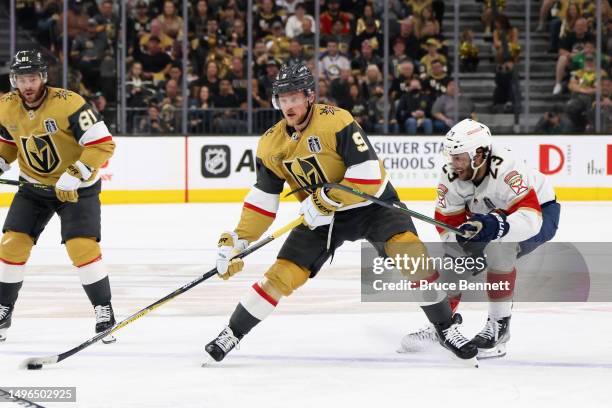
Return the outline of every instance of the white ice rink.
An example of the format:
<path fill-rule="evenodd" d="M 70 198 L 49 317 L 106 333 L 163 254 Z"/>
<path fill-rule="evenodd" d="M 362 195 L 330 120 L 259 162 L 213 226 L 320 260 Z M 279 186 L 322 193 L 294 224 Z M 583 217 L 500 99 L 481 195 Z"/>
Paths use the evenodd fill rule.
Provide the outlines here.
<path fill-rule="evenodd" d="M 223 363 L 201 369 L 204 345 L 220 331 L 244 292 L 272 262 L 283 238 L 247 258 L 245 271 L 226 283 L 215 277 L 117 332 L 117 344 L 96 344 L 58 364 L 35 371 L 20 371 L 17 364 L 27 357 L 53 355 L 71 348 L 93 336 L 93 311 L 59 241 L 59 222 L 54 218 L 35 247 L 7 341 L 0 344 L 0 388 L 23 386 L 77 386 L 77 404 L 48 404 L 48 406 L 89 407 L 411 407 L 609 407 L 612 378 L 612 304 L 515 304 L 508 354 L 504 359 L 482 361 L 479 369 L 464 367 L 440 349 L 409 355 L 395 353 L 402 335 L 423 325 L 426 318 L 415 305 L 398 303 L 360 304 L 359 243 L 346 244 L 318 276 L 281 303 L 272 316 L 255 328 Z M 240 204 L 191 204 L 183 205 L 104 206 L 103 211 L 103 257 L 109 266 L 116 317 L 120 320 L 209 270 L 213 266 L 218 233 L 234 227 L 240 212 Z M 558 241 L 609 241 L 611 203 L 563 203 Z M 461 331 L 470 336 L 480 330 L 486 318 L 486 306 L 473 304 L 460 307 L 465 320 Z M 297 203 L 282 203 L 276 228 L 297 216 Z M 416 223 L 423 240 L 437 240 L 437 234 L 432 226 Z M 432 203 L 407 202 L 411 208 L 431 215 Z M 2 220 L 7 209 L 0 210 Z"/>

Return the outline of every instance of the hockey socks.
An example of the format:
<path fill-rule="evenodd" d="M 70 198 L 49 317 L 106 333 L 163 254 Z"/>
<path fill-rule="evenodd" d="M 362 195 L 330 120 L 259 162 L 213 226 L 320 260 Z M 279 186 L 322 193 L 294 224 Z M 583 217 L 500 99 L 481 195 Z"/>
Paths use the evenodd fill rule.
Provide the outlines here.
<path fill-rule="evenodd" d="M 513 268 L 513 270 L 508 272 L 490 271 L 487 274 L 487 283 L 498 283 L 502 289 L 498 290 L 489 290 L 487 294 L 489 299 L 489 317 L 496 320 L 511 315 L 513 293 L 516 279 L 516 268 Z"/>
<path fill-rule="evenodd" d="M 5 305 L 9 305 L 13 306 L 17 299 L 19 291 L 22 288 L 23 281 L 15 283 L 10 283 L 0 282 L 0 304 Z"/>
<path fill-rule="evenodd" d="M 451 307 L 447 298 L 444 298 L 443 300 L 437 303 L 421 306 L 421 308 L 427 317 L 429 321 L 433 324 L 437 324 L 448 323 L 452 322 L 452 312 Z"/>
<path fill-rule="evenodd" d="M 14 305 L 17 299 L 19 291 L 22 286 L 25 273 L 25 262 L 21 263 L 11 262 L 0 258 L 0 304 L 9 305 Z"/>
<path fill-rule="evenodd" d="M 229 326 L 236 337 L 240 339 L 245 335 L 249 333 L 252 328 L 271 314 L 279 302 L 264 291 L 259 283 L 254 283 L 247 295 L 238 305 L 230 318 Z"/>
<path fill-rule="evenodd" d="M 78 273 L 83 287 L 92 305 L 101 305 L 110 303 L 111 299 L 111 290 L 107 271 L 100 255 L 93 260 L 77 267 Z"/>

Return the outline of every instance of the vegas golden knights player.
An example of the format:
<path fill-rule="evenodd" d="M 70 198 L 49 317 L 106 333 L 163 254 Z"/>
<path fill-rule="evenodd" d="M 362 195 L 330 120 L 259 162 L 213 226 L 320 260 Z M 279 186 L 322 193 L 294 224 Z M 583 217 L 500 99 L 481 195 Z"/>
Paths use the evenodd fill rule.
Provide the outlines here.
<path fill-rule="evenodd" d="M 282 67 L 273 86 L 273 104 L 282 111 L 284 118 L 268 130 L 259 140 L 256 156 L 256 183 L 246 197 L 238 226 L 233 230 L 222 234 L 218 243 L 217 269 L 220 276 L 226 280 L 244 267 L 242 259 L 229 260 L 234 253 L 242 250 L 260 237 L 273 222 L 279 203 L 279 197 L 286 181 L 292 189 L 322 182 L 337 182 L 376 196 L 387 201 L 399 201 L 396 191 L 389 181 L 384 168 L 368 138 L 349 112 L 339 108 L 315 103 L 313 75 L 304 64 Z M 223 331 L 205 347 L 210 359 L 221 361 L 250 330 L 273 311 L 282 297 L 289 296 L 309 279 L 314 277 L 322 266 L 343 242 L 366 239 L 375 246 L 381 256 L 423 256 L 426 249 L 417 236 L 411 218 L 404 214 L 361 199 L 342 191 L 319 189 L 300 192 L 301 210 L 306 223 L 292 230 L 274 262 L 261 281 L 254 284 L 247 295 L 240 301 Z M 421 303 L 424 312 L 439 332 L 441 344 L 464 360 L 473 360 L 477 351 L 458 330 L 445 294 L 441 292 L 430 293 L 435 300 Z M 434 269 L 422 269 L 409 273 L 403 270 L 414 284 L 421 280 L 434 281 L 439 275 Z"/>
<path fill-rule="evenodd" d="M 71 261 L 76 268 L 85 291 L 94 308 L 96 319 L 95 332 L 103 331 L 115 323 L 111 302 L 111 294 L 108 276 L 102 262 L 99 243 L 101 236 L 101 212 L 99 196 L 101 185 L 98 169 L 113 155 L 115 145 L 107 127 L 94 110 L 81 96 L 65 89 L 47 86 L 47 67 L 39 51 L 18 51 L 10 65 L 10 83 L 15 90 L 0 97 L 0 174 L 8 169 L 13 161 L 18 160 L 21 180 L 49 185 L 49 190 L 36 189 L 26 185 L 19 188 L 12 202 L 3 227 L 3 234 L 0 244 L 0 340 L 4 340 L 11 323 L 11 317 L 24 277 L 24 270 L 32 248 L 53 214 L 57 213 L 61 222 L 61 237 Z M 102 341 L 110 342 L 115 340 L 109 336 Z"/>

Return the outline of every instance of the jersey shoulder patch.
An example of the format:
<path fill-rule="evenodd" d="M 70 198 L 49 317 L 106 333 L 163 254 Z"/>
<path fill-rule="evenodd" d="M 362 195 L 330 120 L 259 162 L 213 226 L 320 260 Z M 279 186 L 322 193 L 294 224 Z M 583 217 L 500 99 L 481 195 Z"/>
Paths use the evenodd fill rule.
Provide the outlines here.
<path fill-rule="evenodd" d="M 447 203 L 446 196 L 449 190 L 448 189 L 443 183 L 439 183 L 437 187 L 437 194 L 438 198 L 437 203 L 437 207 L 444 209 L 448 208 L 447 207 Z"/>
<path fill-rule="evenodd" d="M 515 170 L 511 170 L 504 178 L 504 183 L 508 185 L 511 190 L 517 195 L 521 194 L 528 190 L 528 184 L 525 180 L 523 175 Z"/>
<path fill-rule="evenodd" d="M 73 113 L 83 106 L 86 102 L 84 98 L 78 94 L 69 90 L 61 88 L 57 88 L 49 87 L 48 90 L 49 94 L 48 97 L 53 104 L 53 105 L 58 106 L 61 104 L 62 108 L 68 111 L 68 115 Z"/>
<path fill-rule="evenodd" d="M 19 96 L 18 96 L 16 91 L 12 91 L 5 94 L 1 97 L 0 98 L 0 104 L 5 104 L 10 103 L 19 102 Z"/>
<path fill-rule="evenodd" d="M 337 123 L 338 129 L 336 130 L 340 130 L 347 125 L 353 122 L 354 120 L 353 116 L 349 112 L 344 109 L 338 107 L 322 104 L 318 104 L 314 107 L 316 115 L 317 114 L 325 120 L 333 123 L 333 122 Z"/>

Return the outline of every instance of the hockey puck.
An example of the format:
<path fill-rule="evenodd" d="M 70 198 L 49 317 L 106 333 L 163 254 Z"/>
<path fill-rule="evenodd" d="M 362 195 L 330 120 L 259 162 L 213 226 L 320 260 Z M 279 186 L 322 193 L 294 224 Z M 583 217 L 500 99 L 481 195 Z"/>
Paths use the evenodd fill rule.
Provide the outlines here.
<path fill-rule="evenodd" d="M 28 364 L 27 367 L 28 370 L 38 370 L 42 369 L 43 365 L 41 364 Z"/>

